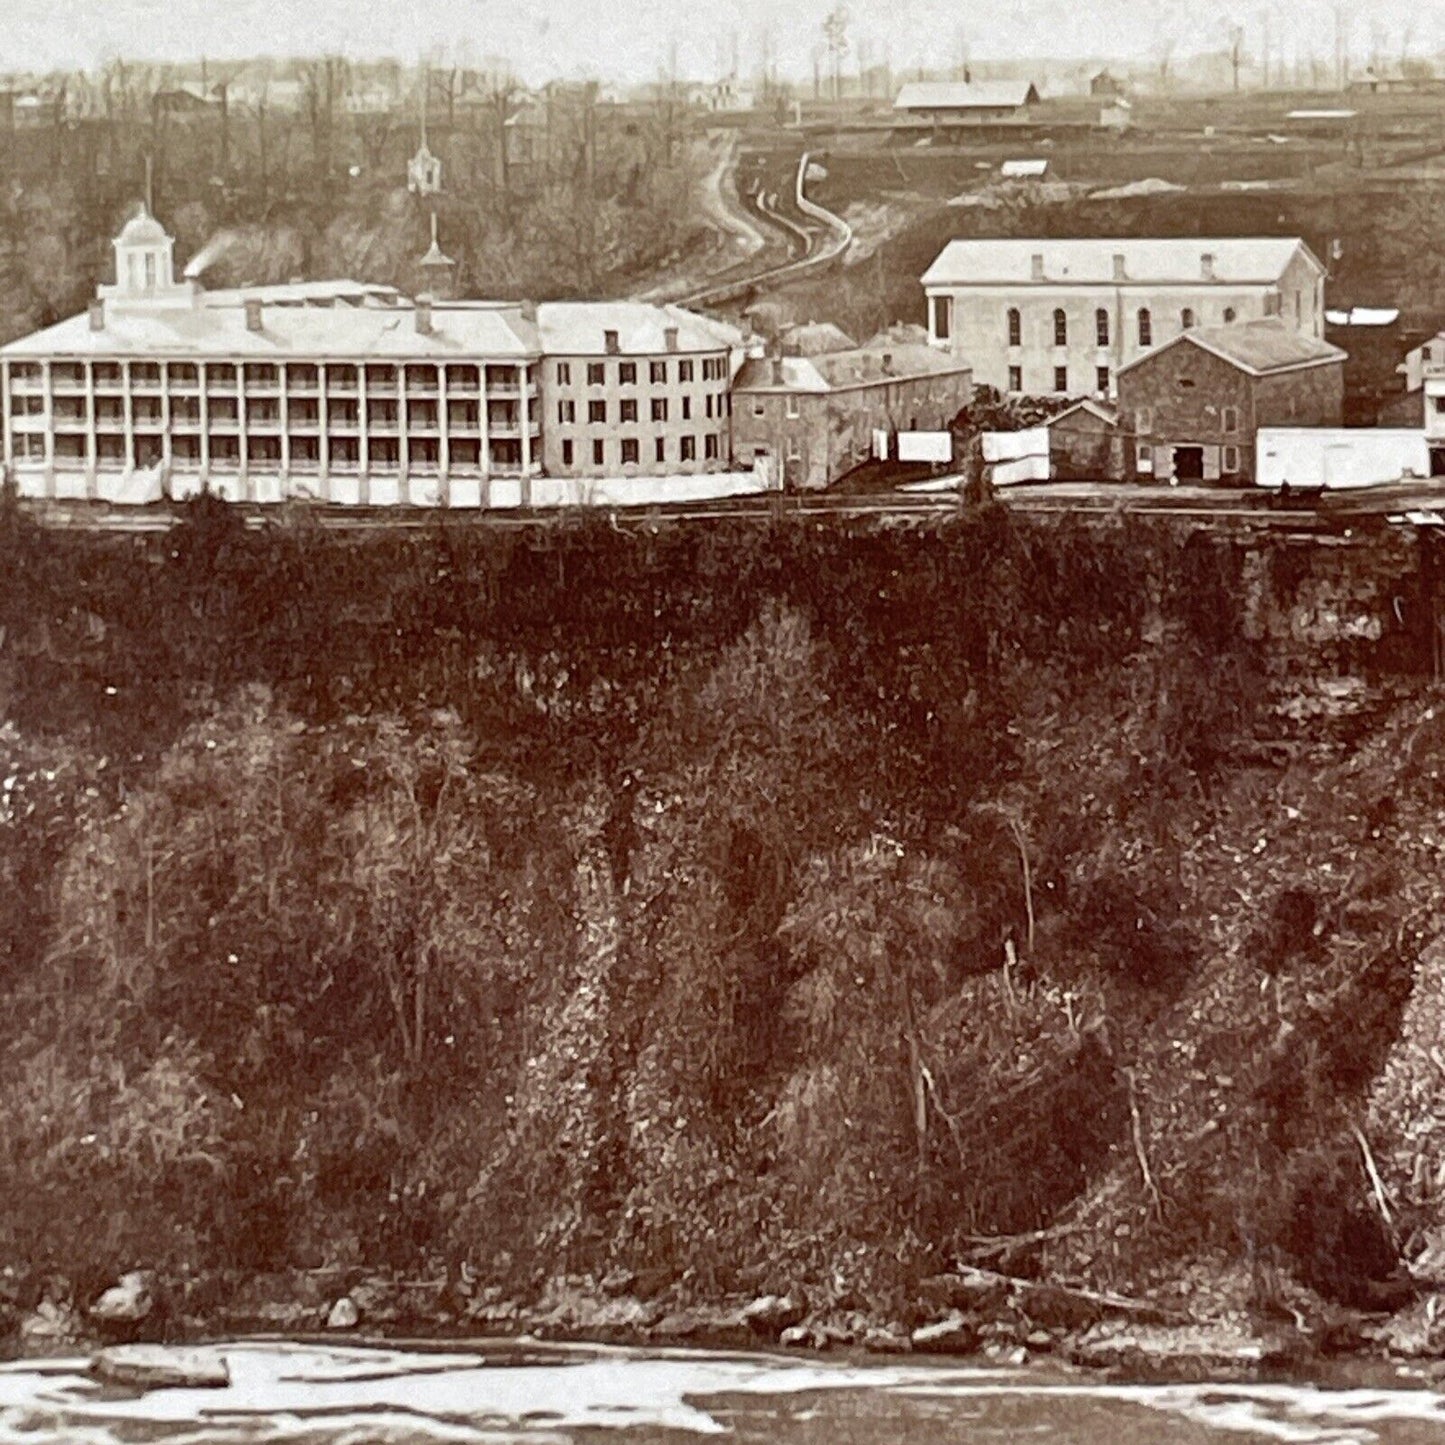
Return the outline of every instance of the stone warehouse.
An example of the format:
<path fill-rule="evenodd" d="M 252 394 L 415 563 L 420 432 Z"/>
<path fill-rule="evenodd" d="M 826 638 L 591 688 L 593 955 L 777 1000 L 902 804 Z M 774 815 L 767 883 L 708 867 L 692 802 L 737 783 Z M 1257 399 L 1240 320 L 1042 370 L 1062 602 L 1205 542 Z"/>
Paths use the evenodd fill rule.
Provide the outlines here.
<path fill-rule="evenodd" d="M 740 464 L 763 462 L 779 469 L 787 487 L 815 489 L 826 487 L 872 455 L 875 432 L 900 433 L 946 429 L 973 395 L 972 371 L 965 361 L 941 354 L 927 345 L 883 338 L 866 346 L 807 355 L 775 355 L 747 359 L 734 384 L 734 446 Z"/>
<path fill-rule="evenodd" d="M 1137 480 L 1190 483 L 1218 482 L 1249 483 L 1256 479 L 1255 437 L 1261 427 L 1339 427 L 1343 405 L 1345 352 L 1323 341 L 1300 334 L 1276 318 L 1242 325 L 1212 327 L 1189 332 L 1126 366 L 1119 376 L 1119 422 L 1121 433 L 1132 442 L 1132 472 Z"/>

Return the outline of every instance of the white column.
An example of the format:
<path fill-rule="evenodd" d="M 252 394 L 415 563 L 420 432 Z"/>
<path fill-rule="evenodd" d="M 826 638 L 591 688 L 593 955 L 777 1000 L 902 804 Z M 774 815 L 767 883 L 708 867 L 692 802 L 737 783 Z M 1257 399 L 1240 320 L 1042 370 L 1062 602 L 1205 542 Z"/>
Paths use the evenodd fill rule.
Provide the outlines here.
<path fill-rule="evenodd" d="M 199 466 L 202 485 L 208 484 L 210 472 L 209 401 L 208 397 L 209 373 L 208 364 L 198 361 L 196 365 L 198 386 L 199 442 Z"/>
<path fill-rule="evenodd" d="M 279 382 L 278 395 L 278 406 L 280 422 L 280 468 L 283 496 L 285 491 L 290 469 L 289 371 L 289 367 L 285 362 L 277 364 Z"/>
<path fill-rule="evenodd" d="M 130 361 L 122 360 L 121 365 L 123 416 L 123 426 L 125 453 L 122 470 L 124 475 L 129 475 L 134 469 L 135 443 L 133 396 L 132 395 L 132 370 Z"/>
<path fill-rule="evenodd" d="M 438 420 L 438 462 L 439 472 L 438 495 L 441 506 L 449 506 L 450 496 L 450 459 L 449 432 L 450 424 L 446 364 L 437 363 L 438 390 L 437 410 Z"/>
<path fill-rule="evenodd" d="M 162 422 L 162 461 L 164 474 L 169 478 L 173 463 L 173 440 L 171 432 L 172 412 L 170 383 L 171 385 L 170 366 L 169 361 L 162 361 L 160 365 Z"/>
<path fill-rule="evenodd" d="M 83 365 L 86 417 L 86 494 L 92 501 L 98 497 L 98 447 L 96 405 L 93 361 L 87 360 Z"/>
<path fill-rule="evenodd" d="M 487 485 L 491 476 L 489 414 L 488 368 L 484 362 L 478 362 L 478 405 L 479 449 L 483 480 L 483 492 L 484 504 L 488 500 Z"/>
<path fill-rule="evenodd" d="M 358 438 L 359 500 L 363 503 L 369 502 L 369 468 L 370 464 L 368 384 L 365 363 L 358 363 Z"/>
<path fill-rule="evenodd" d="M 318 362 L 317 368 L 318 444 L 318 490 L 323 500 L 329 500 L 329 462 L 330 452 L 329 423 L 329 387 L 330 381 L 329 368 L 323 363 Z"/>
<path fill-rule="evenodd" d="M 11 371 L 9 362 L 0 362 L 0 425 L 3 425 L 3 437 L 0 437 L 0 452 L 7 470 L 13 463 L 13 444 L 12 440 L 10 390 L 11 380 Z"/>
<path fill-rule="evenodd" d="M 531 476 L 531 444 L 529 378 L 529 363 L 523 362 L 518 369 L 520 381 L 520 398 L 519 416 L 521 428 L 521 460 L 522 468 L 521 501 L 524 506 L 530 505 L 532 499 Z"/>
<path fill-rule="evenodd" d="M 399 490 L 402 503 L 409 501 L 409 438 L 408 433 L 406 367 L 404 362 L 396 366 L 396 387 L 398 420 L 397 427 Z"/>
<path fill-rule="evenodd" d="M 237 430 L 238 448 L 238 487 L 241 498 L 248 500 L 249 480 L 248 435 L 247 382 L 245 361 L 237 361 L 236 368 Z"/>
<path fill-rule="evenodd" d="M 46 485 L 51 496 L 55 496 L 55 440 L 56 418 L 53 373 L 53 363 L 47 359 L 42 362 L 43 400 L 45 411 L 44 454 Z"/>

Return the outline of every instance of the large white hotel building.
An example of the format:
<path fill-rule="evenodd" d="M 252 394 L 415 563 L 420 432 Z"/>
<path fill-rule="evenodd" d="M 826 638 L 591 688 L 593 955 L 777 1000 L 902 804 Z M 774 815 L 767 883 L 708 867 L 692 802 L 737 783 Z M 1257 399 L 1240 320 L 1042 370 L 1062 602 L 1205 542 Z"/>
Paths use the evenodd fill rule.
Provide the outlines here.
<path fill-rule="evenodd" d="M 172 239 L 143 209 L 114 240 L 116 282 L 100 287 L 89 311 L 0 348 L 0 398 L 4 465 L 23 496 L 120 502 L 180 499 L 206 488 L 232 501 L 269 502 L 304 496 L 328 503 L 470 507 L 526 505 L 538 477 L 685 476 L 731 468 L 730 381 L 742 362 L 742 335 L 731 327 L 679 308 L 625 302 L 528 304 L 410 300 L 391 288 L 336 281 L 208 293 L 195 279 L 175 277 Z"/>

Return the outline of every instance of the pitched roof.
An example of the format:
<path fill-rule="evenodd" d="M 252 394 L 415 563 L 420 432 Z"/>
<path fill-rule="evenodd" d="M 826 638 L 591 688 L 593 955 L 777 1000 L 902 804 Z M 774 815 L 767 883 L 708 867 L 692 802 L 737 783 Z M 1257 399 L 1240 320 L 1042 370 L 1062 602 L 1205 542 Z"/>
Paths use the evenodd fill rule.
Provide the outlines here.
<path fill-rule="evenodd" d="M 1077 413 L 1084 412 L 1092 415 L 1111 427 L 1118 424 L 1117 408 L 1097 402 L 1090 398 L 1083 398 L 1048 419 L 1043 425 L 1050 428 Z"/>
<path fill-rule="evenodd" d="M 1017 109 L 1038 100 L 1038 91 L 1029 81 L 991 81 L 987 82 L 911 82 L 902 87 L 894 103 L 895 110 L 955 110 L 1008 108 Z"/>
<path fill-rule="evenodd" d="M 361 361 L 373 358 L 528 358 L 540 354 L 538 331 L 515 305 L 433 305 L 431 332 L 418 333 L 413 305 L 406 303 L 395 307 L 278 305 L 263 308 L 261 331 L 248 330 L 244 306 L 105 307 L 103 330 L 92 330 L 87 315 L 79 315 L 1 347 L 0 354 L 12 358 L 60 356 L 233 357 L 261 360 L 311 356 Z"/>
<path fill-rule="evenodd" d="M 1276 282 L 1300 250 L 1319 266 L 1301 239 L 1288 237 L 1144 239 L 1092 237 L 1067 239 L 1043 238 L 956 240 L 947 244 L 921 278 L 923 286 L 986 284 L 1109 284 L 1115 281 L 1115 257 L 1122 257 L 1125 283 L 1205 285 L 1205 256 L 1212 256 L 1213 281 L 1223 284 L 1268 284 Z M 1034 257 L 1042 257 L 1044 281 L 1034 280 Z"/>
<path fill-rule="evenodd" d="M 786 353 L 802 356 L 809 356 L 855 349 L 858 342 L 831 322 L 810 322 L 789 326 L 783 330 L 781 340 Z"/>
<path fill-rule="evenodd" d="M 668 352 L 666 332 L 676 327 L 678 352 L 716 351 L 742 344 L 742 333 L 734 327 L 677 306 L 632 302 L 599 302 L 565 301 L 540 304 L 537 308 L 537 324 L 546 353 L 561 356 L 607 355 L 606 332 L 616 331 L 619 355 L 654 355 Z"/>
<path fill-rule="evenodd" d="M 889 347 L 867 347 L 810 356 L 756 357 L 745 362 L 733 384 L 735 391 L 776 391 L 820 394 L 870 384 L 921 376 L 965 373 L 971 370 L 967 362 L 928 346 L 906 344 Z M 781 380 L 776 378 L 775 361 L 782 366 Z"/>
<path fill-rule="evenodd" d="M 1331 344 L 1296 331 L 1276 317 L 1256 321 L 1189 330 L 1120 368 L 1120 373 L 1127 372 L 1181 344 L 1192 344 L 1217 356 L 1251 375 L 1260 376 L 1327 364 L 1343 363 L 1347 358 L 1347 353 Z"/>

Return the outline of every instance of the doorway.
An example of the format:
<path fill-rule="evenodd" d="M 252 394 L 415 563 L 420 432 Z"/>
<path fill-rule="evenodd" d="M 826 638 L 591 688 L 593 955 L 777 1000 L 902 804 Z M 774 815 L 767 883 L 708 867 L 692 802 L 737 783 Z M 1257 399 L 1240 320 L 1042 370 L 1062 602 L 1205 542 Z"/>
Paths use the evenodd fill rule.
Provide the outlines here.
<path fill-rule="evenodd" d="M 1176 446 L 1173 450 L 1173 475 L 1176 481 L 1189 482 L 1203 481 L 1204 476 L 1204 448 L 1200 446 Z"/>

